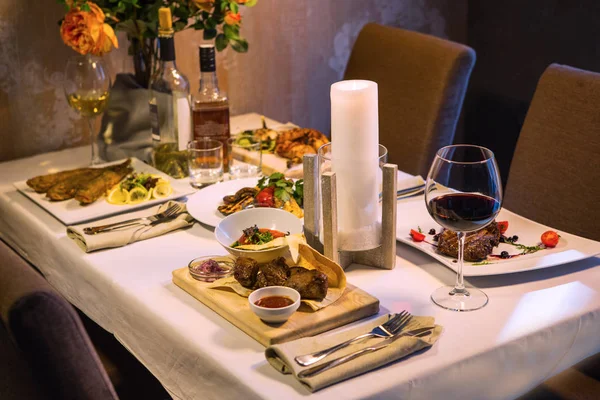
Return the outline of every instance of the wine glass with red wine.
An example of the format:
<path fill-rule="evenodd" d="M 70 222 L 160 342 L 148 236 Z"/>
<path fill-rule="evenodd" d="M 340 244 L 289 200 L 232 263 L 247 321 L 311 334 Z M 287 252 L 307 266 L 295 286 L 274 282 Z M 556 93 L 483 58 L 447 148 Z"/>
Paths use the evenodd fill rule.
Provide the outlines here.
<path fill-rule="evenodd" d="M 457 235 L 458 267 L 456 283 L 454 287 L 450 286 L 441 287 L 432 293 L 431 298 L 435 304 L 447 309 L 457 311 L 471 311 L 484 307 L 488 302 L 487 294 L 477 288 L 465 288 L 463 274 L 463 258 L 466 234 L 482 229 L 494 221 L 501 208 L 502 200 L 502 188 L 497 164 L 493 152 L 486 148 L 473 145 L 451 145 L 438 150 L 427 177 L 425 192 L 425 202 L 429 213 L 435 221 L 445 229 L 454 231 Z"/>

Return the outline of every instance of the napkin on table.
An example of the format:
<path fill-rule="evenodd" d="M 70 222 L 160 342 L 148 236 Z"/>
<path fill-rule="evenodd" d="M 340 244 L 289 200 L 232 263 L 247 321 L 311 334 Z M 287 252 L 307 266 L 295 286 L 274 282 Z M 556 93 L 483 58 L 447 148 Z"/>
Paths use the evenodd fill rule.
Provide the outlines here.
<path fill-rule="evenodd" d="M 160 206 L 148 209 L 136 217 L 145 217 L 157 214 L 165 210 L 173 204 L 181 204 L 183 212 L 174 219 L 170 221 L 151 226 L 137 225 L 108 232 L 92 235 L 88 235 L 83 232 L 84 227 L 103 225 L 133 218 L 132 215 L 115 217 L 73 226 L 67 226 L 67 233 L 68 237 L 74 240 L 84 251 L 88 252 L 108 248 L 120 247 L 134 242 L 143 240 L 162 235 L 169 232 L 182 228 L 192 226 L 195 222 L 192 216 L 186 212 L 185 204 L 172 201 L 170 201 Z"/>
<path fill-rule="evenodd" d="M 409 323 L 401 330 L 404 332 L 422 327 L 435 326 L 432 334 L 421 338 L 413 337 L 401 337 L 385 348 L 372 353 L 365 354 L 353 360 L 308 378 L 297 378 L 301 371 L 341 357 L 361 349 L 379 344 L 384 339 L 372 338 L 358 342 L 336 352 L 315 364 L 308 367 L 303 367 L 294 362 L 294 357 L 310 353 L 330 347 L 372 330 L 389 319 L 389 315 L 385 315 L 360 324 L 348 330 L 335 334 L 326 333 L 281 344 L 272 345 L 266 349 L 265 355 L 269 363 L 282 374 L 292 374 L 312 392 L 316 391 L 336 383 L 364 373 L 402 358 L 424 348 L 432 346 L 437 340 L 442 331 L 442 327 L 434 324 L 434 317 L 413 316 Z"/>
<path fill-rule="evenodd" d="M 407 178 L 398 179 L 397 182 L 397 189 L 398 191 L 410 188 L 417 187 L 424 184 L 425 182 L 423 178 L 419 175 L 413 177 Z"/>

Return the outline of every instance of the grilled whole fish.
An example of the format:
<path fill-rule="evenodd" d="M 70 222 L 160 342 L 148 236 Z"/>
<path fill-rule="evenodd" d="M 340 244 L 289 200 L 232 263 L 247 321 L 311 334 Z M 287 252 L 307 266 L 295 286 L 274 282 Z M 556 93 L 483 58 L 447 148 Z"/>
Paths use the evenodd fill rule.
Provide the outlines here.
<path fill-rule="evenodd" d="M 78 169 L 58 172 L 56 173 L 38 176 L 27 180 L 26 184 L 36 192 L 39 193 L 44 193 L 48 191 L 51 187 L 66 180 L 74 178 L 78 176 L 86 173 L 93 170 L 90 168 L 80 168 Z"/>
<path fill-rule="evenodd" d="M 102 196 L 111 188 L 121 181 L 124 177 L 133 172 L 133 168 L 129 166 L 131 160 L 127 160 L 126 162 L 106 169 L 98 176 L 81 186 L 79 188 L 75 194 L 75 199 L 79 201 L 82 204 L 90 204 Z"/>
<path fill-rule="evenodd" d="M 61 201 L 73 198 L 80 187 L 103 173 L 103 169 L 90 169 L 79 174 L 73 175 L 68 178 L 63 180 L 49 188 L 46 195 L 51 201 Z"/>

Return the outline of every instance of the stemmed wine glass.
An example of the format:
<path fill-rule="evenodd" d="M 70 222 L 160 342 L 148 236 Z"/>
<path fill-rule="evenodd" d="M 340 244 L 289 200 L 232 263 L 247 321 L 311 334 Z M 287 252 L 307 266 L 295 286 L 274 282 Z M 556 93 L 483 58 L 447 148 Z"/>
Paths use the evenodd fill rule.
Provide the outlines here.
<path fill-rule="evenodd" d="M 69 105 L 86 119 L 89 127 L 91 144 L 91 165 L 95 165 L 103 162 L 99 156 L 94 127 L 94 119 L 104 111 L 108 101 L 111 80 L 106 66 L 102 59 L 89 55 L 83 56 L 74 56 L 69 59 L 66 66 L 65 75 L 64 89 Z"/>
<path fill-rule="evenodd" d="M 427 177 L 425 192 L 425 202 L 429 213 L 436 222 L 444 228 L 457 233 L 458 268 L 455 286 L 443 286 L 432 293 L 431 298 L 434 303 L 444 308 L 456 311 L 471 311 L 484 307 L 488 301 L 487 295 L 479 289 L 465 287 L 463 275 L 463 259 L 466 234 L 483 228 L 492 222 L 500 211 L 502 200 L 502 188 L 497 164 L 493 152 L 486 148 L 473 145 L 451 145 L 438 150 Z"/>

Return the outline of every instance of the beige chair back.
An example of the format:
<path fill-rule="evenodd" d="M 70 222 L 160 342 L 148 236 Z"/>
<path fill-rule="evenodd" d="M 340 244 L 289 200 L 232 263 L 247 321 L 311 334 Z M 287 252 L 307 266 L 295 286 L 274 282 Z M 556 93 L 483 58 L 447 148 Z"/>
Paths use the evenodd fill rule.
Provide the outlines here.
<path fill-rule="evenodd" d="M 397 164 L 401 170 L 414 174 L 426 175 L 437 150 L 452 143 L 471 71 L 475 62 L 475 52 L 467 46 L 420 33 L 370 23 L 364 26 L 354 46 L 343 79 L 364 79 L 378 82 L 379 96 L 379 121 L 380 143 L 387 147 L 389 155 L 388 162 Z"/>
<path fill-rule="evenodd" d="M 600 241 L 600 74 L 552 63 L 544 72 L 538 84 L 517 143 L 506 186 L 504 206 L 508 209 L 528 218 L 563 231 Z"/>

